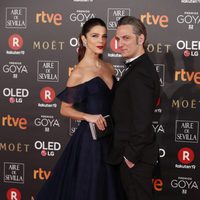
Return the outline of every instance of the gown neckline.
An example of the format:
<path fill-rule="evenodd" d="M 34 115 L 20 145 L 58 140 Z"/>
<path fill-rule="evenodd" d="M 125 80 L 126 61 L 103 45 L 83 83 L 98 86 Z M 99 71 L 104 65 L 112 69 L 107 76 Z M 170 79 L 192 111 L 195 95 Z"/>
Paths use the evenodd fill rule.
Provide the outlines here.
<path fill-rule="evenodd" d="M 107 88 L 107 89 L 111 91 L 113 89 L 114 83 L 114 77 L 116 76 L 112 75 L 113 80 L 111 88 L 107 85 L 105 81 L 99 76 L 96 76 L 90 79 L 89 80 L 74 86 L 67 86 L 67 88 L 73 88 L 84 85 L 96 79 L 102 80 L 101 81 Z"/>

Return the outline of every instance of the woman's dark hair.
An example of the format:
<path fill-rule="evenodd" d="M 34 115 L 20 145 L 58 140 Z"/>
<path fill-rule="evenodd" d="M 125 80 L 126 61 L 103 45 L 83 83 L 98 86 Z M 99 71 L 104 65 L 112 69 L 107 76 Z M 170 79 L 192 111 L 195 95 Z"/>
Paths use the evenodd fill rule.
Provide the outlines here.
<path fill-rule="evenodd" d="M 78 56 L 78 61 L 81 61 L 83 58 L 85 54 L 86 48 L 83 44 L 82 39 L 81 41 L 81 37 L 83 34 L 86 38 L 86 34 L 95 26 L 99 25 L 105 27 L 107 29 L 105 22 L 102 19 L 98 18 L 92 18 L 87 21 L 85 23 L 82 28 L 81 35 L 80 33 L 79 40 Z"/>

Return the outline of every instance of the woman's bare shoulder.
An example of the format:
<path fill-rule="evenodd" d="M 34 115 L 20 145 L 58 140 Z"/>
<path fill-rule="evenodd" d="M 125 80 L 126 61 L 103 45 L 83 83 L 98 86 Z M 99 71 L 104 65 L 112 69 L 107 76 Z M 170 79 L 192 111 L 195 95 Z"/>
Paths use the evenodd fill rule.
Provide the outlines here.
<path fill-rule="evenodd" d="M 67 87 L 72 87 L 78 85 L 82 83 L 83 73 L 81 67 L 79 65 L 75 65 L 73 70 L 71 71 L 70 75 L 66 84 Z"/>

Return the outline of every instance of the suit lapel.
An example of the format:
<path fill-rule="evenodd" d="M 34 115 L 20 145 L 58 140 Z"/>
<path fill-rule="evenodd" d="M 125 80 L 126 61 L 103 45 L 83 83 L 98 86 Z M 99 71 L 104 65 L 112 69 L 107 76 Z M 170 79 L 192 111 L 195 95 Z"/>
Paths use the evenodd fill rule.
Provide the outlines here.
<path fill-rule="evenodd" d="M 116 84 L 116 88 L 124 81 L 122 80 L 126 80 L 125 79 L 131 72 L 134 68 L 136 64 L 140 61 L 146 56 L 148 55 L 145 53 L 139 57 L 135 60 L 132 61 L 129 65 L 128 69 L 125 71 L 120 79 Z"/>

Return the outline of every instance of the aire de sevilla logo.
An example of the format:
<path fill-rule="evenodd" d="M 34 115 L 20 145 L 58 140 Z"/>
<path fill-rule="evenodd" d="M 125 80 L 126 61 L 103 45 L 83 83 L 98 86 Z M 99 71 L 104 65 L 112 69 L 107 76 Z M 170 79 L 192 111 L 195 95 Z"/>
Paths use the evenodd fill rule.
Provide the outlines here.
<path fill-rule="evenodd" d="M 194 153 L 192 149 L 186 147 L 181 149 L 180 149 L 178 153 L 178 158 L 181 163 L 186 164 L 190 164 L 194 159 Z"/>
<path fill-rule="evenodd" d="M 116 37 L 113 37 L 110 42 L 110 47 L 112 51 L 116 53 L 120 53 L 121 52 L 118 46 L 118 43 L 116 39 L 114 38 Z"/>
<path fill-rule="evenodd" d="M 41 100 L 45 103 L 50 103 L 54 101 L 56 95 L 54 89 L 50 87 L 45 87 L 43 88 L 42 88 L 40 92 L 40 96 Z"/>
<path fill-rule="evenodd" d="M 11 49 L 14 50 L 20 50 L 22 48 L 23 44 L 23 38 L 18 34 L 14 34 L 10 36 L 8 40 L 8 44 Z"/>

